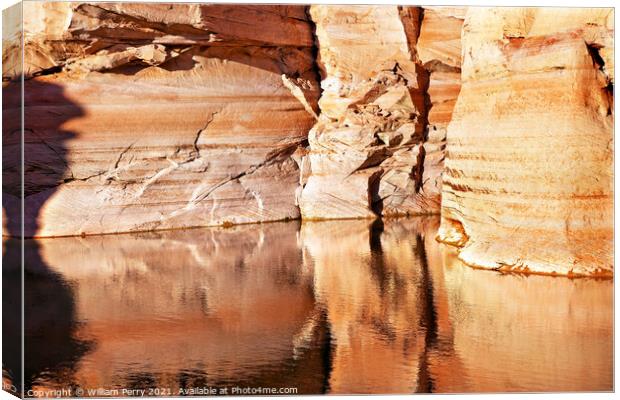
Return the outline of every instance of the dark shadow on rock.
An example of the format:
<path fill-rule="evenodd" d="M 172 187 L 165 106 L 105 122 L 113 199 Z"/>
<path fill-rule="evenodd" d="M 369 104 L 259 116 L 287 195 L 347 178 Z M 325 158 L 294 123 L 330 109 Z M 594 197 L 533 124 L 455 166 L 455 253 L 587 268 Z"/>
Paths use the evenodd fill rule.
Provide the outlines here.
<path fill-rule="evenodd" d="M 3 291 L 2 308 L 3 384 L 5 389 L 9 383 L 11 392 L 18 396 L 22 395 L 22 325 L 21 244 L 18 239 L 3 239 L 2 281 Z M 2 163 L 3 185 L 3 235 L 11 234 L 19 237 L 21 233 L 21 208 L 19 200 L 21 193 L 21 104 L 21 84 L 19 78 L 12 82 L 5 82 L 3 76 L 3 117 L 2 148 L 3 156 Z"/>
<path fill-rule="evenodd" d="M 84 114 L 83 109 L 64 95 L 64 88 L 43 78 L 24 81 L 24 104 L 23 153 L 25 158 L 22 165 L 21 88 L 21 76 L 3 84 L 3 188 L 4 235 L 11 238 L 5 238 L 3 253 L 3 350 L 5 355 L 3 361 L 3 373 L 19 391 L 30 389 L 37 378 L 51 369 L 63 369 L 69 373 L 76 360 L 87 351 L 88 344 L 74 339 L 76 313 L 73 290 L 67 282 L 47 265 L 41 256 L 38 242 L 34 240 L 20 241 L 24 237 L 35 236 L 38 230 L 41 209 L 61 184 L 72 178 L 68 167 L 66 141 L 75 137 L 74 133 L 62 129 L 65 123 Z M 25 365 L 21 364 L 22 344 L 24 352 Z M 22 189 L 24 198 L 22 211 Z"/>

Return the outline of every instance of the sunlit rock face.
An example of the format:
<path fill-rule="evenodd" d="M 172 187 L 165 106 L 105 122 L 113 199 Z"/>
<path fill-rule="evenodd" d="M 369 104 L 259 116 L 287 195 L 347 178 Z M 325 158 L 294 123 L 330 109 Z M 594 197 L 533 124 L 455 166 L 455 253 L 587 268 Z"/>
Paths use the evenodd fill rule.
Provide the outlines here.
<path fill-rule="evenodd" d="M 74 3 L 29 2 L 24 4 L 25 76 L 25 232 L 27 236 L 77 235 L 265 221 L 300 217 L 294 198 L 300 175 L 295 155 L 315 121 L 318 81 L 312 54 L 313 40 L 312 25 L 303 6 L 242 6 L 186 4 Z M 5 195 L 17 203 L 20 188 L 5 185 Z M 19 221 L 9 220 L 4 233 L 16 231 Z M 19 107 L 3 111 L 6 120 L 19 111 Z M 5 78 L 16 78 L 9 67 L 4 69 Z"/>
<path fill-rule="evenodd" d="M 485 268 L 569 275 L 611 275 L 612 226 L 613 10 L 603 9 L 357 6 L 302 6 L 29 2 L 24 5 L 24 68 L 21 72 L 19 17 L 6 18 L 3 46 L 3 208 L 3 233 L 20 234 L 21 158 L 21 91 L 17 79 L 24 75 L 25 235 L 38 237 L 154 230 L 296 219 L 370 218 L 408 214 L 443 213 L 439 239 L 459 247 L 459 258 L 469 265 Z"/>
<path fill-rule="evenodd" d="M 311 219 L 369 217 L 375 215 L 388 215 L 429 212 L 438 209 L 438 198 L 426 195 L 426 182 L 430 183 L 425 170 L 426 88 L 428 84 L 428 74 L 418 59 L 415 47 L 420 25 L 420 9 L 413 7 L 381 6 L 311 6 L 310 13 L 315 24 L 319 50 L 319 63 L 322 68 L 321 97 L 319 103 L 321 115 L 309 135 L 310 152 L 303 164 L 308 173 L 302 173 L 303 190 L 300 202 L 302 217 Z"/>
<path fill-rule="evenodd" d="M 441 239 L 460 247 L 459 258 L 470 265 L 486 268 L 568 275 L 612 275 L 613 195 L 612 188 L 613 120 L 613 9 L 503 8 L 470 8 L 463 27 L 462 87 L 447 133 L 448 141 L 443 183 Z"/>

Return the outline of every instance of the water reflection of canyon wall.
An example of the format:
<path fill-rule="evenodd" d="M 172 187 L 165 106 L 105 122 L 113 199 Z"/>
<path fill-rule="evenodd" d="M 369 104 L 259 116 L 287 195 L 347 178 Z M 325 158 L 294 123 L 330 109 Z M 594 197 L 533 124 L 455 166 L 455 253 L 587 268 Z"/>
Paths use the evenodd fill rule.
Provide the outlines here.
<path fill-rule="evenodd" d="M 123 388 L 164 387 L 173 389 L 207 386 L 297 387 L 299 393 L 382 393 L 547 390 L 612 390 L 612 282 L 591 280 L 507 275 L 462 267 L 434 238 L 438 223 L 436 219 L 402 219 L 382 222 L 351 221 L 283 223 L 145 234 L 39 240 L 40 257 L 74 297 L 70 301 L 50 296 L 45 309 L 27 308 L 26 316 L 41 323 L 31 325 L 44 335 L 27 335 L 26 347 L 39 348 L 56 330 L 45 316 L 46 310 L 73 307 L 66 347 L 72 356 L 55 363 L 49 349 L 29 356 L 35 367 L 26 373 L 26 388 Z M 36 292 L 46 297 L 44 284 Z"/>

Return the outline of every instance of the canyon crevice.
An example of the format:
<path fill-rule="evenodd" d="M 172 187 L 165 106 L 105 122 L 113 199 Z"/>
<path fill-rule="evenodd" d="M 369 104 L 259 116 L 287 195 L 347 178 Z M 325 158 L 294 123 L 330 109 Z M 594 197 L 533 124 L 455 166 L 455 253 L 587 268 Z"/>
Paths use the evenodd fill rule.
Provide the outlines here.
<path fill-rule="evenodd" d="M 26 237 L 73 236 L 265 222 L 294 219 L 312 220 L 442 214 L 438 240 L 456 247 L 457 258 L 471 266 L 498 270 L 549 274 L 610 276 L 613 272 L 613 9 L 262 5 L 28 2 L 3 12 L 3 235 L 15 237 L 23 226 Z M 24 219 L 18 218 L 23 189 Z M 20 154 L 23 134 L 23 188 Z M 24 127 L 19 118 L 23 99 Z"/>

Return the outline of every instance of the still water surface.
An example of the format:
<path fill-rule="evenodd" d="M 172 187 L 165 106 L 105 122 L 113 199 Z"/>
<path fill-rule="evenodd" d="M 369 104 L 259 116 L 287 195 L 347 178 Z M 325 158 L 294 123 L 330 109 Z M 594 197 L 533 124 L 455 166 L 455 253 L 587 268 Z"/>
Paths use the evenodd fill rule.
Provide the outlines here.
<path fill-rule="evenodd" d="M 115 389 L 161 388 L 177 396 L 180 390 L 201 387 L 292 387 L 299 393 L 377 393 L 527 391 L 595 391 L 612 389 L 613 281 L 510 275 L 470 269 L 457 262 L 452 251 L 435 241 L 438 219 L 420 218 L 378 222 L 361 221 L 293 222 L 143 234 L 38 240 L 27 242 L 25 376 L 26 389 L 96 388 Z"/>

